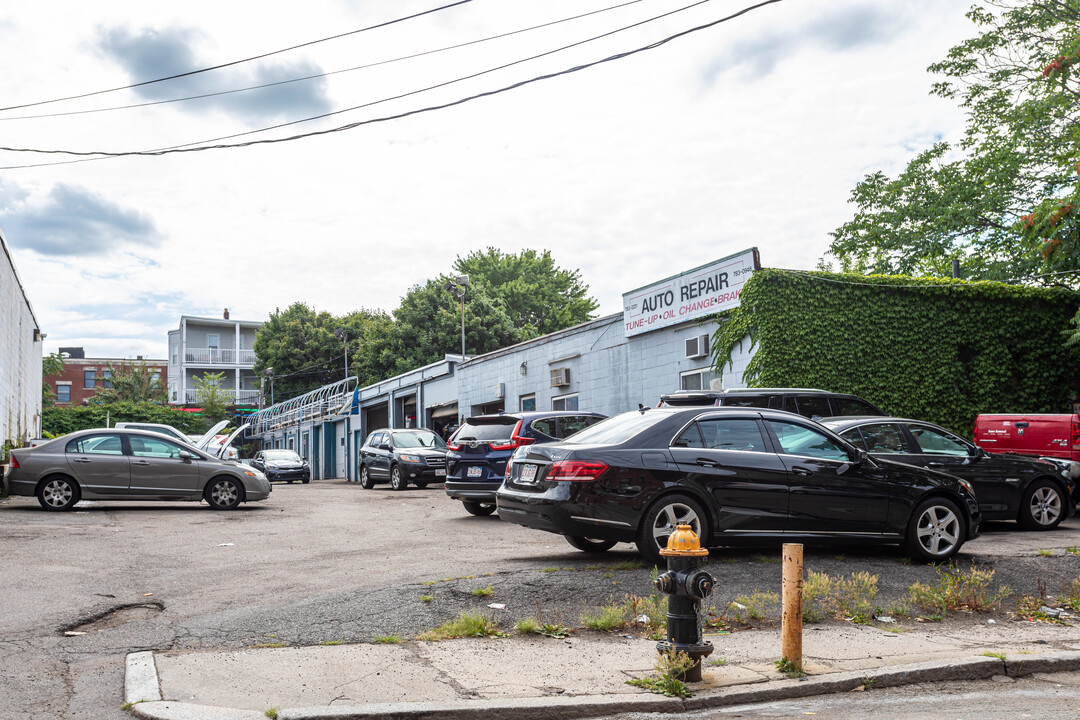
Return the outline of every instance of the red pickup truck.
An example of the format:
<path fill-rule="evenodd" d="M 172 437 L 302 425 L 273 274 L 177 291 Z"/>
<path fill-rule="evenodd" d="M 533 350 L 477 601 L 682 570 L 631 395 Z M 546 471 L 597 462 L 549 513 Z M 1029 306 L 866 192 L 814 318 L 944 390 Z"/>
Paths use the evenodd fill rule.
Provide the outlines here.
<path fill-rule="evenodd" d="M 1080 473 L 1080 465 L 1071 465 L 1080 462 L 1080 414 L 981 414 L 976 418 L 974 430 L 975 443 L 989 453 L 1015 453 L 1057 460 L 1064 467 L 1071 466 L 1071 473 L 1075 479 Z"/>

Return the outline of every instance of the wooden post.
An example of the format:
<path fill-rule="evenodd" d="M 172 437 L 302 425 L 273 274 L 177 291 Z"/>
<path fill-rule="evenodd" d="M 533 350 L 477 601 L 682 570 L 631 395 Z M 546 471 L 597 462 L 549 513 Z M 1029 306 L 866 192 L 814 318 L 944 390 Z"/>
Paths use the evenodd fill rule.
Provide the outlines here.
<path fill-rule="evenodd" d="M 803 579 L 803 544 L 785 543 L 782 549 L 783 566 L 782 577 L 782 657 L 787 659 L 799 672 L 803 669 L 802 644 L 802 601 Z"/>

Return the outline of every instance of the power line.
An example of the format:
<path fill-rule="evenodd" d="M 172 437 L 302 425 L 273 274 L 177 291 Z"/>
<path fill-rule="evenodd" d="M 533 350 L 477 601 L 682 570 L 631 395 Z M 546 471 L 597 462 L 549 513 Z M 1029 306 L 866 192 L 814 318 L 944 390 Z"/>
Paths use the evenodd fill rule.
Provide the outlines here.
<path fill-rule="evenodd" d="M 316 40 L 306 42 L 285 48 L 204 68 L 122 86 L 54 99 L 4 107 L 0 108 L 0 112 L 73 100 L 135 88 L 204 73 L 257 60 L 309 46 L 396 24 L 471 2 L 473 0 L 458 0 L 446 5 L 374 25 Z"/>
<path fill-rule="evenodd" d="M 645 0 L 628 0 L 627 2 L 549 22 L 443 47 L 334 71 L 320 73 L 263 84 L 203 94 L 117 106 L 74 111 L 5 117 L 0 117 L 0 122 L 70 116 L 133 109 L 209 98 L 245 92 L 316 79 L 362 70 L 440 53 L 553 26 L 643 2 Z"/>
<path fill-rule="evenodd" d="M 389 121 L 457 106 L 479 99 L 498 95 L 531 84 L 570 74 L 655 49 L 684 36 L 710 28 L 782 0 L 765 0 L 717 20 L 685 30 L 650 44 L 594 61 L 551 73 L 538 76 L 490 91 L 486 91 L 445 103 L 421 108 L 326 129 L 284 137 L 225 144 L 209 145 L 200 144 L 257 133 L 319 119 L 445 86 L 548 55 L 654 21 L 711 1 L 701 0 L 688 6 L 582 41 L 498 67 L 408 93 L 343 110 L 224 137 L 153 150 L 117 152 L 94 151 L 46 150 L 27 148 L 0 147 L 2 151 L 83 156 L 96 156 L 87 159 L 100 159 L 133 156 L 157 156 L 182 152 L 193 152 L 287 142 L 344 131 L 367 125 Z M 88 160 L 69 160 L 58 163 L 45 163 L 9 166 L 0 169 L 16 169 L 77 162 Z"/>

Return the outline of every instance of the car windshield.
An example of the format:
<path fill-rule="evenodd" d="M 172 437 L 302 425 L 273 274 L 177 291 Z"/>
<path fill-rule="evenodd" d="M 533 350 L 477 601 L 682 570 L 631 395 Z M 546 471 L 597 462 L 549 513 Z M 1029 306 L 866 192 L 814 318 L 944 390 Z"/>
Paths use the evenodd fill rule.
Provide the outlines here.
<path fill-rule="evenodd" d="M 395 447 L 402 448 L 415 448 L 419 447 L 440 448 L 446 448 L 446 444 L 441 437 L 430 431 L 417 431 L 415 432 L 397 432 L 393 433 L 393 438 Z"/>
<path fill-rule="evenodd" d="M 268 461 L 283 461 L 300 462 L 300 458 L 297 453 L 290 450 L 280 449 L 275 450 L 268 450 L 264 452 L 264 458 Z"/>
<path fill-rule="evenodd" d="M 671 415 L 655 412 L 630 411 L 601 421 L 575 434 L 562 442 L 569 444 L 603 444 L 608 445 L 622 443 L 641 432 L 657 424 Z"/>

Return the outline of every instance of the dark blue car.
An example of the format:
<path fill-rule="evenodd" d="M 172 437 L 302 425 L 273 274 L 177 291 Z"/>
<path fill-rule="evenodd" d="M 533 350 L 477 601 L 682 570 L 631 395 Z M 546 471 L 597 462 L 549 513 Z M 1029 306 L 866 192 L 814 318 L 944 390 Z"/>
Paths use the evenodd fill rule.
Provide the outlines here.
<path fill-rule="evenodd" d="M 478 516 L 489 515 L 496 510 L 495 496 L 503 480 L 506 464 L 516 448 L 531 444 L 553 442 L 569 436 L 605 418 L 600 414 L 575 411 L 534 411 L 470 417 L 454 432 L 448 442 L 445 488 L 448 497 L 462 501 L 467 512 Z"/>

